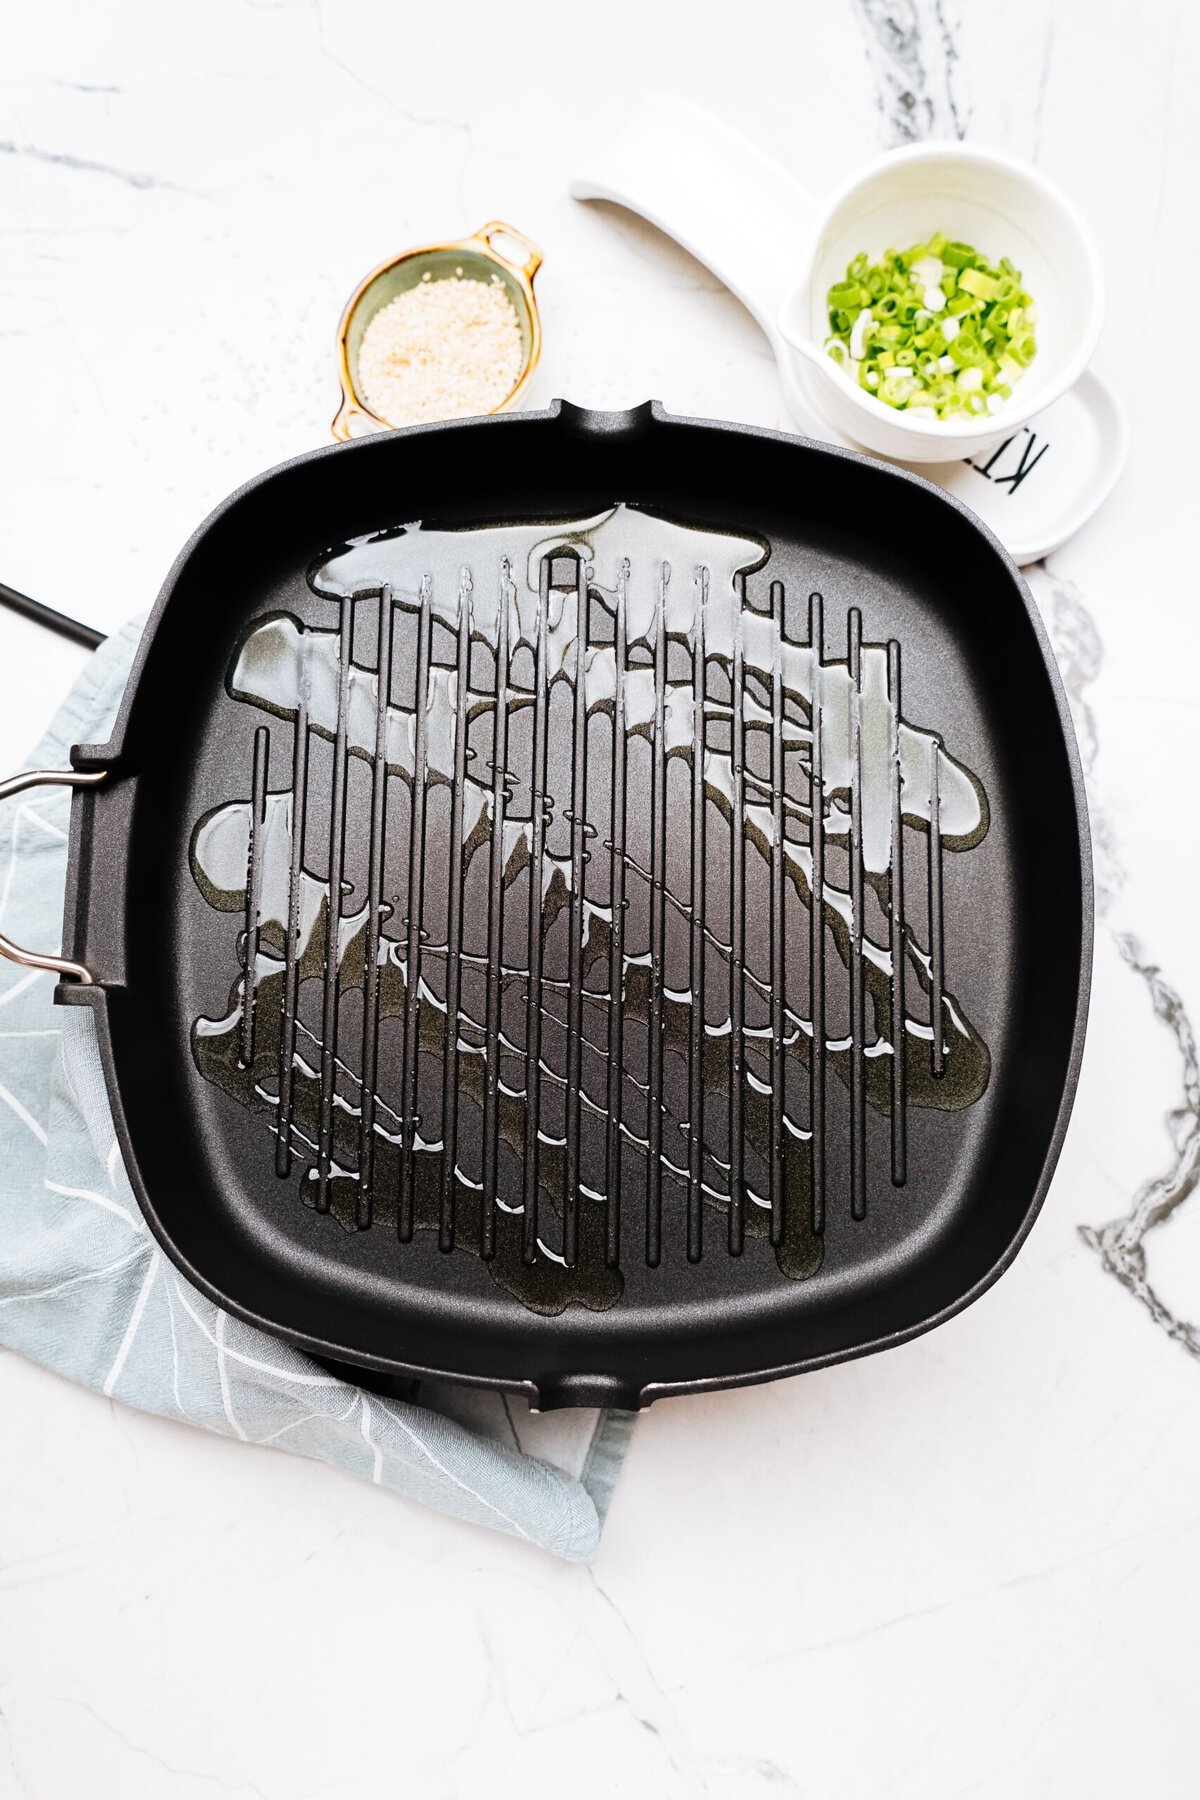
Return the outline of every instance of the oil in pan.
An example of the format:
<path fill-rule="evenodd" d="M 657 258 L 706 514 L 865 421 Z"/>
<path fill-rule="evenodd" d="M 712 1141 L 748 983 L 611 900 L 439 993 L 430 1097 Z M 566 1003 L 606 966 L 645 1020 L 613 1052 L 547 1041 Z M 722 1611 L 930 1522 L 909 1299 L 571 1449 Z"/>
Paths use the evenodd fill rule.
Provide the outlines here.
<path fill-rule="evenodd" d="M 803 595 L 804 631 L 790 633 L 766 538 L 693 527 L 618 504 L 589 518 L 466 529 L 410 525 L 341 546 L 310 569 L 309 588 L 328 603 L 326 623 L 275 612 L 250 622 L 227 675 L 230 695 L 261 713 L 244 798 L 206 813 L 192 835 L 192 873 L 210 904 L 235 916 L 228 1012 L 193 1023 L 193 1055 L 202 1074 L 263 1117 L 263 1156 L 333 1228 L 435 1233 L 441 1249 L 481 1256 L 502 1288 L 539 1314 L 614 1305 L 632 1257 L 654 1270 L 673 1239 L 693 1264 L 766 1237 L 783 1278 L 802 1279 L 819 1269 L 830 1208 L 867 1216 L 867 1112 L 889 1119 L 891 1183 L 903 1187 L 914 1114 L 968 1108 L 988 1086 L 989 1051 L 955 997 L 944 959 L 945 852 L 968 852 L 988 831 L 983 785 L 935 731 L 903 716 L 901 642 L 875 640 L 859 607 L 828 618 L 820 594 Z M 825 1134 L 835 1108 L 848 1127 L 849 1158 L 830 1164 Z"/>

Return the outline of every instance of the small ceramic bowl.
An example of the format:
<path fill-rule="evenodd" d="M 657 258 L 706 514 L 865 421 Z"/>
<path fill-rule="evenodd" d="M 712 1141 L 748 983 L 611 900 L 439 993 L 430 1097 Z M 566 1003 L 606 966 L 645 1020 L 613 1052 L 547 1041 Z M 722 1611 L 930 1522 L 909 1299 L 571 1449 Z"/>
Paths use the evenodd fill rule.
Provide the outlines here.
<path fill-rule="evenodd" d="M 779 334 L 802 361 L 795 371 L 812 404 L 850 439 L 879 454 L 912 463 L 967 458 L 998 444 L 1063 395 L 1083 374 L 1095 347 L 1103 317 L 1102 275 L 1093 242 L 1075 207 L 1035 167 L 997 152 L 951 142 L 930 142 L 887 153 L 861 170 L 822 208 L 810 232 L 807 254 L 779 313 Z M 927 411 L 894 409 L 880 403 L 826 354 L 828 290 L 860 250 L 876 256 L 886 248 L 923 240 L 934 229 L 977 246 L 990 257 L 1007 256 L 1016 264 L 1037 308 L 1037 355 L 997 414 L 939 421 Z"/>
<path fill-rule="evenodd" d="M 340 441 L 392 428 L 391 423 L 371 411 L 362 396 L 358 376 L 358 359 L 364 333 L 374 314 L 400 294 L 416 286 L 427 274 L 434 280 L 458 275 L 488 283 L 497 274 L 504 284 L 519 320 L 523 356 L 521 373 L 514 387 L 493 411 L 504 411 L 515 405 L 528 386 L 541 352 L 541 327 L 532 281 L 543 259 L 540 251 L 521 231 L 502 221 L 490 221 L 465 239 L 408 250 L 380 265 L 359 284 L 345 307 L 338 331 L 337 348 L 342 400 L 332 424 L 332 435 Z M 496 240 L 511 246 L 517 257 L 513 260 L 497 247 Z"/>

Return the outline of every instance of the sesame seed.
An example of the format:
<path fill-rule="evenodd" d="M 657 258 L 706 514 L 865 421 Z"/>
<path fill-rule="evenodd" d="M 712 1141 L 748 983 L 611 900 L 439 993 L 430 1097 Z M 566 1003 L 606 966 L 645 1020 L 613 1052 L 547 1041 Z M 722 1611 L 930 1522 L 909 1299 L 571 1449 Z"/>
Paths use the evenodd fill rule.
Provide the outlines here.
<path fill-rule="evenodd" d="M 500 275 L 487 282 L 463 277 L 460 270 L 453 277 L 431 280 L 428 271 L 416 286 L 400 294 L 372 317 L 364 333 L 358 357 L 358 383 L 362 400 L 375 415 L 393 426 L 492 412 L 502 405 L 519 382 L 524 364 L 519 318 Z"/>

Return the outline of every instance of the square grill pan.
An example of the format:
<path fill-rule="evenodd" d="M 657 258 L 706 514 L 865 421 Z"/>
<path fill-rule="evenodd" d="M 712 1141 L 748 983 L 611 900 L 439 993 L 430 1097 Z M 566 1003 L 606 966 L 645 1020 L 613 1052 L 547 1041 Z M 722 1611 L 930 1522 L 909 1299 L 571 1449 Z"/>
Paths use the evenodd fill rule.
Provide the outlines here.
<path fill-rule="evenodd" d="M 146 1216 L 172 1260 L 220 1304 L 330 1361 L 392 1380 L 432 1373 L 524 1391 L 538 1404 L 622 1404 L 792 1372 L 901 1341 L 963 1307 L 1007 1266 L 1037 1213 L 1062 1141 L 1081 1054 L 1091 943 L 1090 871 L 1079 759 L 1053 662 L 1030 597 L 1004 552 L 965 510 L 931 486 L 862 457 L 770 433 L 672 419 L 655 406 L 603 415 L 557 403 L 547 413 L 416 429 L 312 454 L 252 482 L 214 514 L 183 552 L 159 598 L 111 743 L 74 751 L 75 770 L 106 775 L 74 796 L 65 946 L 95 979 L 59 984 L 59 1000 L 94 1006 L 122 1149 Z"/>

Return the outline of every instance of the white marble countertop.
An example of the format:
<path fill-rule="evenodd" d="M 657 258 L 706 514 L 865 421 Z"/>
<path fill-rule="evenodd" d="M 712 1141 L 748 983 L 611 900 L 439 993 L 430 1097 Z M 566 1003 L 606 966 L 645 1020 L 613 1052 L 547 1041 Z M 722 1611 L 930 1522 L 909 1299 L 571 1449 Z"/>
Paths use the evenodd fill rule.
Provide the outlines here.
<path fill-rule="evenodd" d="M 1114 10 L 1075 0 L 1016 0 L 1002 12 L 939 0 L 746 0 L 732 13 L 615 0 L 601 9 L 231 0 L 166 12 L 141 0 L 92 9 L 75 1 L 9 26 L 0 93 L 0 578 L 108 629 L 149 604 L 176 549 L 212 505 L 245 476 L 325 439 L 335 400 L 331 338 L 342 299 L 361 272 L 390 251 L 506 215 L 542 243 L 545 352 L 534 396 L 616 406 L 656 396 L 676 410 L 786 427 L 773 361 L 747 315 L 698 265 L 625 215 L 567 199 L 574 149 L 646 87 L 671 87 L 726 115 L 821 188 L 854 159 L 908 134 L 957 132 L 1033 157 L 1075 195 L 1097 231 L 1111 286 L 1101 365 L 1129 405 L 1133 454 L 1116 495 L 1078 538 L 1030 574 L 1077 710 L 1097 833 L 1100 906 L 1091 1026 L 1075 1117 L 1047 1205 L 1011 1273 L 944 1329 L 892 1353 L 762 1389 L 657 1405 L 639 1425 L 594 1570 L 567 1566 L 309 1463 L 147 1419 L 0 1355 L 0 1793 L 59 1800 L 424 1796 L 792 1794 L 818 1800 L 1179 1796 L 1195 1792 L 1195 1597 L 1200 1557 L 1200 1085 L 1188 1013 L 1200 1007 L 1200 752 L 1193 433 L 1146 310 L 1193 292 L 1200 261 L 1190 202 L 1199 144 L 1200 25 L 1184 0 Z M 81 657 L 34 628 L 0 613 L 0 763 L 17 767 Z M 1140 1210 L 1166 1219 L 1124 1233 L 1126 1287 L 1083 1235 Z M 1187 342 L 1168 333 L 1169 367 L 1187 373 Z"/>

